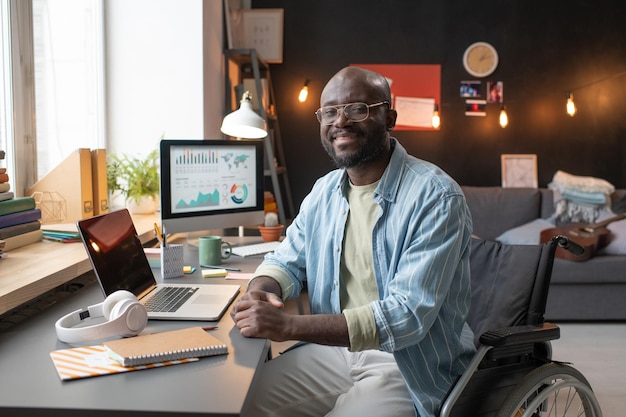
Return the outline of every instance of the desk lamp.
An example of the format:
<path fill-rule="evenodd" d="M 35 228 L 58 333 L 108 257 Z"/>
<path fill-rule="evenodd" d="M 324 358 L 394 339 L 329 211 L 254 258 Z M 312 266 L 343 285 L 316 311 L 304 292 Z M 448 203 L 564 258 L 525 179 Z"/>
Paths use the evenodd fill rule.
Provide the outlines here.
<path fill-rule="evenodd" d="M 248 90 L 243 95 L 241 100 L 239 109 L 225 116 L 221 128 L 222 133 L 234 137 L 246 139 L 257 139 L 267 137 L 266 121 L 251 109 L 251 96 Z"/>
<path fill-rule="evenodd" d="M 239 109 L 225 116 L 220 130 L 225 134 L 234 137 L 242 139 L 256 139 L 265 138 L 268 134 L 265 120 L 251 109 L 251 96 L 248 90 L 243 95 L 241 100 Z M 244 236 L 244 226 L 239 226 L 238 236 Z"/>

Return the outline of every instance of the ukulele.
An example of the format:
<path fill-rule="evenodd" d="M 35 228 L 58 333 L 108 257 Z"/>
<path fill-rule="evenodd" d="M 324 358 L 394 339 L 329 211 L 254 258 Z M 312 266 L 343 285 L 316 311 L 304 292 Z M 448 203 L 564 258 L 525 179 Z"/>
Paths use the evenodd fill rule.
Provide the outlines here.
<path fill-rule="evenodd" d="M 626 218 L 626 212 L 598 223 L 589 224 L 587 223 L 574 223 L 554 228 L 546 229 L 540 232 L 540 242 L 543 243 L 550 241 L 555 235 L 562 235 L 579 244 L 584 248 L 584 253 L 578 257 L 560 246 L 556 249 L 555 257 L 578 262 L 586 261 L 590 259 L 595 255 L 596 251 L 606 246 L 610 243 L 611 232 L 606 226 L 615 221 Z"/>

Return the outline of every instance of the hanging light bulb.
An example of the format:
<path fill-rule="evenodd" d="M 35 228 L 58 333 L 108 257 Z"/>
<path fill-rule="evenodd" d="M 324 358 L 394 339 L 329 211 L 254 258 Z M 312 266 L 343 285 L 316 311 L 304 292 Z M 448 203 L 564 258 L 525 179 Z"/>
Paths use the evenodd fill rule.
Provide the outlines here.
<path fill-rule="evenodd" d="M 506 111 L 506 109 L 504 105 L 502 105 L 499 116 L 499 123 L 502 128 L 506 128 L 508 124 L 508 115 Z"/>
<path fill-rule="evenodd" d="M 311 80 L 306 79 L 304 85 L 300 91 L 299 94 L 298 98 L 299 102 L 303 103 L 307 100 L 308 94 L 308 85 L 310 81 Z"/>
<path fill-rule="evenodd" d="M 434 129 L 438 129 L 440 125 L 440 118 L 437 104 L 435 104 L 432 118 L 431 122 Z"/>
<path fill-rule="evenodd" d="M 567 100 L 566 109 L 567 113 L 570 117 L 574 116 L 577 110 L 575 104 L 573 100 L 573 95 L 568 90 L 567 95 Z"/>

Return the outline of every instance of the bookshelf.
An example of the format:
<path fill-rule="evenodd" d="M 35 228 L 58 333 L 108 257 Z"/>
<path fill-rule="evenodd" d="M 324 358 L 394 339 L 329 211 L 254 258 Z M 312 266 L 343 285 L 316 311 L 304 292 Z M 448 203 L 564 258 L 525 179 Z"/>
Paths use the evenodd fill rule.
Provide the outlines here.
<path fill-rule="evenodd" d="M 277 205 L 280 223 L 287 225 L 287 212 L 291 218 L 295 215 L 295 208 L 293 202 L 281 137 L 272 84 L 269 64 L 260 58 L 255 49 L 226 49 L 225 54 L 225 109 L 227 113 L 236 110 L 241 96 L 246 89 L 252 93 L 252 106 L 266 121 L 269 133 L 264 139 L 265 157 L 265 176 L 271 180 L 272 188 Z"/>

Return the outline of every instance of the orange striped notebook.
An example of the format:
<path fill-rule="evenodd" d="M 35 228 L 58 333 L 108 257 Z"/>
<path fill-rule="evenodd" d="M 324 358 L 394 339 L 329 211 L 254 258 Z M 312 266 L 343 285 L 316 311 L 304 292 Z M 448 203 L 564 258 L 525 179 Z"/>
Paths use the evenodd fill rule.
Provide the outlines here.
<path fill-rule="evenodd" d="M 101 345 L 72 348 L 57 350 L 50 353 L 54 365 L 61 380 L 71 380 L 106 375 L 155 368 L 178 364 L 198 361 L 198 358 L 191 358 L 155 363 L 147 365 L 128 367 L 123 366 L 109 356 L 105 347 Z"/>

